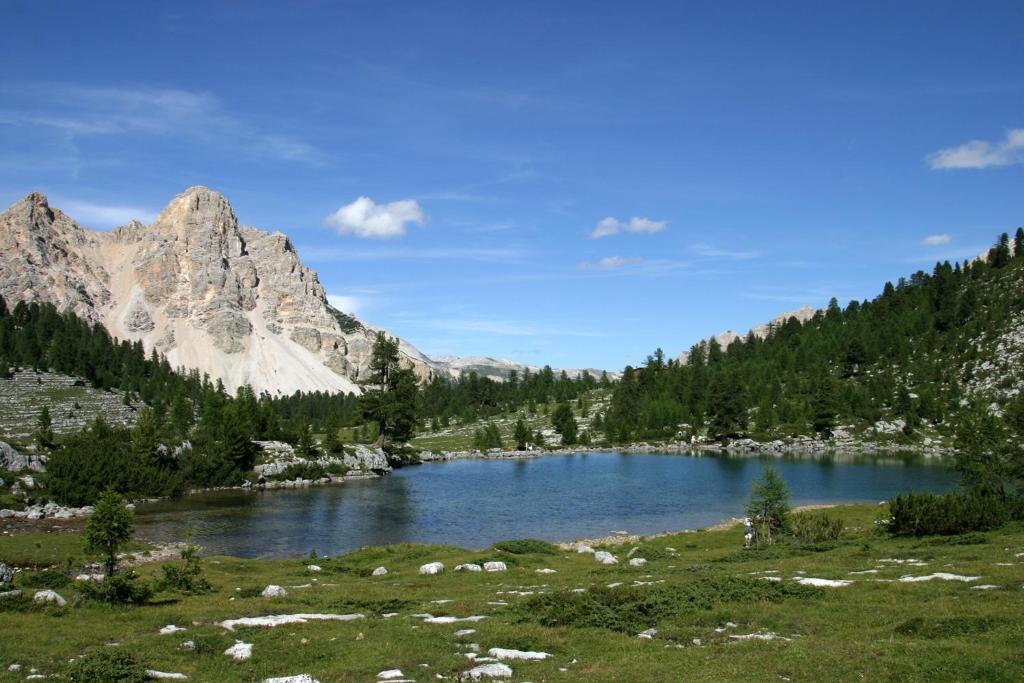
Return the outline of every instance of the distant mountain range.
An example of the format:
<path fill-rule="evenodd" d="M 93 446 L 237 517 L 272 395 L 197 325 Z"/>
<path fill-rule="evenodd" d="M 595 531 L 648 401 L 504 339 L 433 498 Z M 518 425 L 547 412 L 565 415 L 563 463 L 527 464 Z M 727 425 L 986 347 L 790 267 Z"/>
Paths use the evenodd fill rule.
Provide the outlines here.
<path fill-rule="evenodd" d="M 289 394 L 297 391 L 360 392 L 359 381 L 366 374 L 377 329 L 330 305 L 316 273 L 304 266 L 286 234 L 241 226 L 225 196 L 204 187 L 191 187 L 173 199 L 150 226 L 134 221 L 106 233 L 88 230 L 49 203 L 43 194 L 31 193 L 0 215 L 0 294 L 9 302 L 48 302 L 106 328 L 114 337 L 140 342 L 166 356 L 172 365 L 205 373 L 231 391 L 246 383 L 258 393 Z M 481 357 L 429 357 L 402 339 L 399 352 L 424 380 L 436 376 L 457 377 L 470 371 L 495 379 L 506 379 L 511 370 L 538 369 L 510 361 Z"/>

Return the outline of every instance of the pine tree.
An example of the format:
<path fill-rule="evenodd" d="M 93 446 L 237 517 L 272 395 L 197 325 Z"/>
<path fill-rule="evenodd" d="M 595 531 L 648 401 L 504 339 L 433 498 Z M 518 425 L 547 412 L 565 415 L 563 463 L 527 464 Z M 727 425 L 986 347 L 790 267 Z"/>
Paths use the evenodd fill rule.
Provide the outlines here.
<path fill-rule="evenodd" d="M 412 369 L 401 367 L 398 340 L 388 338 L 383 332 L 379 332 L 374 343 L 368 376 L 364 383 L 364 392 L 358 401 L 364 418 L 376 424 L 378 428 L 378 440 L 406 441 L 413 436 L 417 421 L 418 381 Z"/>
<path fill-rule="evenodd" d="M 337 455 L 343 452 L 343 444 L 339 435 L 339 427 L 336 418 L 332 417 L 327 420 L 325 427 L 325 435 L 322 444 L 323 450 L 330 455 Z"/>
<path fill-rule="evenodd" d="M 773 543 L 773 535 L 786 531 L 789 527 L 790 517 L 789 494 L 785 483 L 772 466 L 768 465 L 764 468 L 761 479 L 754 482 L 746 509 L 747 516 L 751 517 L 768 543 Z"/>
<path fill-rule="evenodd" d="M 130 539 L 133 531 L 133 515 L 126 505 L 124 499 L 112 489 L 108 489 L 98 499 L 85 525 L 85 538 L 87 551 L 100 553 L 103 557 L 106 577 L 112 577 L 116 570 L 118 549 Z"/>
<path fill-rule="evenodd" d="M 551 422 L 556 432 L 561 435 L 563 445 L 574 445 L 577 440 L 577 433 L 578 427 L 571 408 L 568 403 L 562 402 L 557 405 L 551 417 Z"/>
<path fill-rule="evenodd" d="M 37 428 L 34 436 L 37 447 L 41 450 L 47 450 L 53 448 L 54 444 L 54 435 L 52 427 L 52 420 L 48 406 L 43 405 L 37 418 Z"/>
<path fill-rule="evenodd" d="M 999 237 L 996 246 L 989 252 L 989 261 L 992 266 L 996 268 L 1002 268 L 1009 264 L 1011 257 L 1010 242 L 1008 233 L 1002 233 Z"/>
<path fill-rule="evenodd" d="M 1014 256 L 1019 259 L 1024 259 L 1024 227 L 1018 227 L 1018 228 L 1015 234 L 1014 243 Z"/>
<path fill-rule="evenodd" d="M 516 444 L 516 449 L 520 451 L 526 450 L 527 444 L 531 437 L 530 432 L 525 422 L 522 418 L 519 418 L 515 424 L 513 438 Z"/>

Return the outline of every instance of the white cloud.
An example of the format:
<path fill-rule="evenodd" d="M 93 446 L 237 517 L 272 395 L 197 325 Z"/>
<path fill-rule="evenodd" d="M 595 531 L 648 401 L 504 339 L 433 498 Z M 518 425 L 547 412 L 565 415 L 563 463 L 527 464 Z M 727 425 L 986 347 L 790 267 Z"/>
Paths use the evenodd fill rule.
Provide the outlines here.
<path fill-rule="evenodd" d="M 706 259 L 748 260 L 757 258 L 761 255 L 755 251 L 746 251 L 722 249 L 705 243 L 699 243 L 691 246 L 690 251 L 699 257 Z"/>
<path fill-rule="evenodd" d="M 658 221 L 643 217 L 633 217 L 627 223 L 616 218 L 610 216 L 600 220 L 590 234 L 591 239 L 596 239 L 617 234 L 624 231 L 639 233 L 654 233 L 666 229 L 668 221 Z"/>
<path fill-rule="evenodd" d="M 942 149 L 928 156 L 927 160 L 932 170 L 961 169 L 980 169 L 1024 163 L 1024 129 L 1010 129 L 1004 140 L 994 143 L 982 140 L 973 140 L 959 146 Z"/>
<path fill-rule="evenodd" d="M 638 264 L 642 262 L 642 259 L 633 257 L 611 256 L 599 260 L 595 263 L 587 262 L 580 263 L 580 267 L 584 269 L 596 268 L 605 269 L 609 269 L 616 268 L 628 265 Z"/>
<path fill-rule="evenodd" d="M 357 315 L 361 309 L 365 306 L 366 302 L 365 298 L 353 295 L 338 295 L 330 294 L 326 297 L 331 306 L 340 311 L 352 315 Z"/>
<path fill-rule="evenodd" d="M 339 234 L 364 238 L 387 239 L 404 235 L 408 224 L 422 225 L 425 221 L 425 216 L 417 201 L 409 199 L 378 205 L 370 197 L 361 196 L 349 204 L 343 206 L 324 220 L 335 228 Z"/>
<path fill-rule="evenodd" d="M 920 243 L 927 246 L 935 246 L 947 244 L 953 239 L 949 234 L 936 234 L 934 235 L 930 235 L 924 238 Z"/>
<path fill-rule="evenodd" d="M 138 220 L 144 223 L 152 223 L 156 217 L 156 212 L 135 207 L 102 205 L 72 200 L 54 200 L 53 204 L 70 216 L 75 221 L 90 227 L 101 228 L 111 228 L 123 225 L 132 220 Z"/>

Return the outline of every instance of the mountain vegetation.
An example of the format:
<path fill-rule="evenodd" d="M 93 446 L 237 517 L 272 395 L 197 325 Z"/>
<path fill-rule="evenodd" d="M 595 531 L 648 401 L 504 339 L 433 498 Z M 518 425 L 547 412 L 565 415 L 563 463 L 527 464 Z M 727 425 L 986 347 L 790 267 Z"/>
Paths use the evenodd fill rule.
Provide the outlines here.
<path fill-rule="evenodd" d="M 869 301 L 851 301 L 844 308 L 835 300 L 804 324 L 793 317 L 770 330 L 763 340 L 751 334 L 722 348 L 714 339 L 694 345 L 686 363 L 666 359 L 659 349 L 640 368 L 627 367 L 603 419 L 607 440 L 614 443 L 696 436 L 725 441 L 743 436 L 763 440 L 803 434 L 829 439 L 840 424 L 864 432 L 886 421 L 900 439 L 912 443 L 923 426 L 954 437 L 958 426 L 978 414 L 991 413 L 994 421 L 1005 423 L 987 436 L 1004 439 L 1024 429 L 1024 395 L 1019 390 L 1020 362 L 1009 363 L 1003 374 L 996 370 L 1002 356 L 1016 361 L 1024 342 L 1021 325 L 1024 315 L 1024 230 L 1018 229 L 1015 238 L 1003 233 L 986 258 L 954 264 L 938 262 L 930 274 L 921 270 L 895 284 L 886 283 L 880 295 Z"/>

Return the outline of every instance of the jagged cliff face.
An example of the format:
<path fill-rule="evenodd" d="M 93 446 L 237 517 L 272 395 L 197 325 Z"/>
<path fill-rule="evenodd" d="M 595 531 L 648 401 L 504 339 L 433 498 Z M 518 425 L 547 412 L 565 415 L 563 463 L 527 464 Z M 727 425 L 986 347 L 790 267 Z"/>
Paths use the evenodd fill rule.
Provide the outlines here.
<path fill-rule="evenodd" d="M 258 392 L 289 393 L 296 391 L 355 391 L 368 366 L 375 331 L 331 308 L 316 273 L 303 266 L 286 235 L 240 226 L 228 201 L 221 194 L 196 186 L 175 197 L 150 227 L 135 221 L 105 234 L 84 229 L 37 194 L 29 195 L 0 216 L 0 294 L 8 301 L 45 301 L 105 326 L 117 338 L 143 341 L 144 346 L 164 354 L 173 365 L 198 370 L 223 381 L 229 391 L 248 383 Z M 425 379 L 438 369 L 413 347 L 402 344 L 403 358 Z"/>

